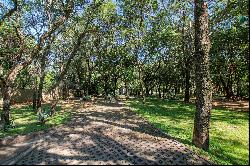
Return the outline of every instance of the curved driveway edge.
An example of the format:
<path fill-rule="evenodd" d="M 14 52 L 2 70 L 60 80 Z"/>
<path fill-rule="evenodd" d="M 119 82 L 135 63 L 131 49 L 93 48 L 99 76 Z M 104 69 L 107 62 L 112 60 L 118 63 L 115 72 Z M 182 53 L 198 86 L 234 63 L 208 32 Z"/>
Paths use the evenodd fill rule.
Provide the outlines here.
<path fill-rule="evenodd" d="M 78 109 L 77 111 L 73 112 L 72 118 L 69 123 L 66 124 L 49 131 L 42 136 L 40 142 L 33 143 L 32 147 L 27 150 L 25 154 L 14 161 L 9 161 L 9 164 L 23 164 L 27 165 L 38 164 L 44 164 L 49 165 L 54 164 L 93 165 L 108 165 L 112 164 L 117 165 L 208 165 L 211 163 L 200 157 L 190 150 L 183 144 L 169 137 L 155 128 L 137 115 L 137 114 L 119 104 L 107 105 L 103 104 L 96 104 L 90 107 Z"/>

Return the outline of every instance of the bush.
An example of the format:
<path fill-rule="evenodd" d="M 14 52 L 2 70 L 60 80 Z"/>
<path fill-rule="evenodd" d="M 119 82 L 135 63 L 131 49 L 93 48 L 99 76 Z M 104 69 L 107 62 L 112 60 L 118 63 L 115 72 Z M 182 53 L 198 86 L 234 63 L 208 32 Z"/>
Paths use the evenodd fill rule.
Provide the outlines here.
<path fill-rule="evenodd" d="M 9 130 L 7 129 L 15 128 L 15 126 L 14 119 L 11 119 L 10 122 L 10 124 L 8 124 L 4 123 L 3 125 L 3 129 L 5 132 Z"/>

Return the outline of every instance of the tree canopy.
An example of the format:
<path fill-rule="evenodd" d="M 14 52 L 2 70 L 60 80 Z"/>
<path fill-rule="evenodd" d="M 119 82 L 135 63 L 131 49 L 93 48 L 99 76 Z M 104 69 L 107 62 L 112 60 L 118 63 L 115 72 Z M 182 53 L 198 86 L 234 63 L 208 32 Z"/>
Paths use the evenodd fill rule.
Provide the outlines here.
<path fill-rule="evenodd" d="M 0 84 L 4 101 L 3 108 L 4 112 L 2 116 L 7 120 L 10 112 L 11 97 L 14 92 L 21 89 L 31 89 L 35 90 L 33 106 L 36 110 L 40 109 L 43 94 L 51 93 L 57 89 L 58 97 L 64 99 L 72 95 L 77 98 L 87 98 L 91 96 L 111 96 L 115 97 L 120 94 L 141 97 L 145 100 L 145 96 L 154 95 L 165 99 L 182 99 L 187 102 L 195 96 L 196 88 L 195 80 L 197 76 L 195 72 L 197 66 L 195 56 L 195 17 L 194 13 L 195 3 L 190 0 L 183 1 L 173 0 L 53 0 L 6 0 L 0 2 Z M 248 98 L 249 84 L 248 70 L 249 62 L 249 31 L 248 0 L 216 0 L 207 2 L 208 14 L 208 23 L 210 43 L 209 60 L 208 64 L 211 71 L 212 92 L 214 96 L 221 96 L 234 100 Z"/>

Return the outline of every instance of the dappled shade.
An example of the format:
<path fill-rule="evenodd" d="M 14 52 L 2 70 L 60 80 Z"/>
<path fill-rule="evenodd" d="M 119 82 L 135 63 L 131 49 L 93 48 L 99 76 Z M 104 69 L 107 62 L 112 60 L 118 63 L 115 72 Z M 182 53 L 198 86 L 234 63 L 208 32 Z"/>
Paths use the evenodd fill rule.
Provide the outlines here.
<path fill-rule="evenodd" d="M 236 110 L 220 109 L 216 108 L 211 111 L 211 125 L 210 132 L 211 138 L 210 143 L 211 147 L 209 151 L 204 155 L 208 155 L 212 160 L 224 164 L 246 164 L 248 161 L 249 149 L 248 144 L 249 146 L 249 132 L 248 134 L 249 126 L 249 112 L 240 112 Z M 128 102 L 130 107 L 135 111 L 140 114 L 156 127 L 160 129 L 172 137 L 181 142 L 192 146 L 192 138 L 193 120 L 195 108 L 195 104 L 187 104 L 183 102 L 177 101 L 160 100 L 156 99 L 148 99 L 146 105 L 142 104 L 141 100 L 135 99 Z"/>
<path fill-rule="evenodd" d="M 124 107 L 117 105 L 108 106 L 99 102 L 96 102 L 100 104 L 83 109 L 81 108 L 73 110 L 71 120 L 64 125 L 59 127 L 57 127 L 40 136 L 41 142 L 36 143 L 34 149 L 20 160 L 16 161 L 16 164 L 137 164 L 158 164 L 162 165 L 169 164 L 209 164 L 209 162 L 204 159 L 199 157 L 191 151 L 183 144 L 178 142 L 151 125 L 142 118 L 141 118 L 134 112 Z"/>

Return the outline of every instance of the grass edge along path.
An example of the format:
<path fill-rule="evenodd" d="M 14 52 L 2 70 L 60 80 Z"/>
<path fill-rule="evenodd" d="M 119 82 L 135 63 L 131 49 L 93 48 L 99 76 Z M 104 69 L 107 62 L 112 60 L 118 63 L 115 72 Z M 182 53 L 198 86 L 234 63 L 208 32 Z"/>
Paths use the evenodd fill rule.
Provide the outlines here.
<path fill-rule="evenodd" d="M 11 111 L 11 117 L 14 121 L 14 126 L 13 128 L 9 128 L 7 132 L 4 132 L 2 127 L 1 126 L 0 134 L 0 138 L 4 138 L 8 136 L 24 135 L 26 134 L 44 130 L 48 129 L 52 127 L 58 126 L 65 123 L 70 119 L 71 115 L 69 111 L 65 111 L 61 106 L 57 106 L 56 112 L 54 116 L 53 117 L 49 117 L 45 123 L 46 124 L 43 124 L 39 123 L 36 113 L 32 110 L 32 105 L 25 105 L 20 107 L 12 106 Z M 43 108 L 46 112 L 49 112 L 50 108 L 50 104 L 45 104 L 44 103 Z M 3 110 L 0 110 L 0 114 L 1 112 Z"/>
<path fill-rule="evenodd" d="M 210 148 L 208 152 L 197 148 L 192 144 L 192 137 L 194 116 L 195 108 L 194 104 L 187 104 L 183 102 L 179 101 L 171 101 L 155 99 L 147 99 L 145 106 L 140 99 L 131 99 L 126 102 L 127 107 L 128 106 L 140 116 L 147 119 L 151 124 L 158 128 L 165 133 L 183 143 L 198 154 L 211 161 L 216 164 L 231 165 L 249 165 L 249 112 L 241 112 L 223 109 L 212 109 L 211 114 L 210 137 Z"/>

